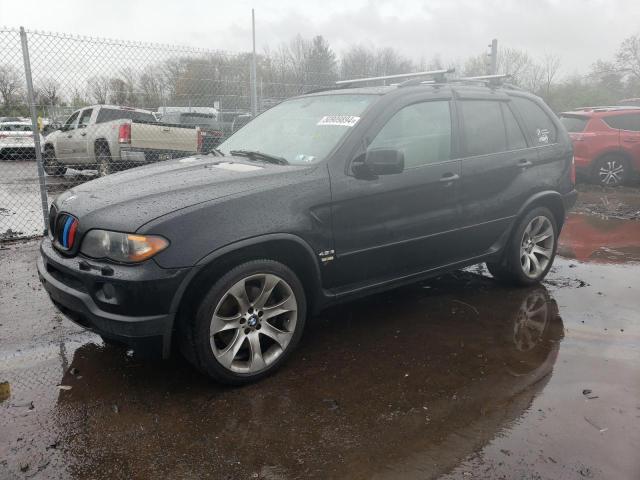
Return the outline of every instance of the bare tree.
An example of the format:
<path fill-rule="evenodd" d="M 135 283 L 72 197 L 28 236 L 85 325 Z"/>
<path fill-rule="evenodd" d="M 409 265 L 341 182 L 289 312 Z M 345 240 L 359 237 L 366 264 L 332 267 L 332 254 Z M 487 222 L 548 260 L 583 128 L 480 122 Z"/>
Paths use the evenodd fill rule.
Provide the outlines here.
<path fill-rule="evenodd" d="M 548 97 L 550 94 L 552 85 L 559 71 L 561 62 L 559 57 L 557 55 L 548 53 L 544 56 L 542 60 L 541 67 L 543 82 L 543 96 Z"/>
<path fill-rule="evenodd" d="M 108 93 L 110 102 L 116 105 L 126 105 L 128 97 L 128 90 L 126 82 L 120 78 L 111 78 L 108 82 Z"/>
<path fill-rule="evenodd" d="M 94 99 L 97 104 L 106 104 L 110 91 L 110 81 L 108 77 L 104 76 L 95 76 L 91 77 L 87 80 L 87 84 L 89 95 Z"/>
<path fill-rule="evenodd" d="M 12 65 L 0 65 L 0 96 L 2 96 L 2 100 L 4 107 L 8 108 L 12 106 L 23 90 L 22 80 L 17 70 Z"/>
<path fill-rule="evenodd" d="M 499 49 L 497 61 L 498 72 L 504 74 L 510 74 L 513 82 L 518 85 L 526 82 L 526 77 L 529 73 L 533 63 L 532 59 L 526 51 L 508 47 Z"/>
<path fill-rule="evenodd" d="M 636 78 L 640 80 L 640 34 L 635 35 L 625 39 L 620 46 L 616 56 L 617 63 L 619 68 L 627 70 Z"/>
<path fill-rule="evenodd" d="M 35 89 L 37 93 L 38 97 L 38 103 L 43 105 L 54 106 L 58 105 L 60 102 L 60 85 L 58 81 L 52 78 L 45 78 L 37 85 Z"/>

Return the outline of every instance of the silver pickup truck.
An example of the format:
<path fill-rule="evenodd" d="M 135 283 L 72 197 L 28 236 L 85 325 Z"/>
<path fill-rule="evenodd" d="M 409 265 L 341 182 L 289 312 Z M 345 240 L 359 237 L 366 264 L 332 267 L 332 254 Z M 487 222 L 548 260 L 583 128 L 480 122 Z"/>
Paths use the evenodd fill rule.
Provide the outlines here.
<path fill-rule="evenodd" d="M 64 175 L 67 168 L 82 169 L 97 169 L 101 176 L 120 170 L 157 161 L 188 156 L 199 151 L 203 134 L 198 127 L 189 125 L 177 125 L 157 122 L 151 111 L 133 108 L 107 105 L 96 105 L 83 108 L 71 114 L 60 129 L 49 134 L 45 139 L 43 147 L 43 157 L 44 169 L 48 175 Z"/>

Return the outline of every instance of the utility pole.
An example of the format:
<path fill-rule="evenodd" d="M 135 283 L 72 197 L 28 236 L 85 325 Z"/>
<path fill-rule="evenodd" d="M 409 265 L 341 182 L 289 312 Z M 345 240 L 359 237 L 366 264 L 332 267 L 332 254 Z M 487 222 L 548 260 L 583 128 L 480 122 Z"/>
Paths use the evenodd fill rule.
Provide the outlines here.
<path fill-rule="evenodd" d="M 257 84 L 256 61 L 256 54 L 255 31 L 255 12 L 252 8 L 252 39 L 253 45 L 251 67 L 251 111 L 254 118 L 257 114 L 258 107 L 257 104 Z"/>
<path fill-rule="evenodd" d="M 497 52 L 498 44 L 498 40 L 494 38 L 489 46 L 490 48 L 490 53 L 488 54 L 490 58 L 490 68 L 489 75 L 497 75 L 497 58 L 498 50 Z"/>

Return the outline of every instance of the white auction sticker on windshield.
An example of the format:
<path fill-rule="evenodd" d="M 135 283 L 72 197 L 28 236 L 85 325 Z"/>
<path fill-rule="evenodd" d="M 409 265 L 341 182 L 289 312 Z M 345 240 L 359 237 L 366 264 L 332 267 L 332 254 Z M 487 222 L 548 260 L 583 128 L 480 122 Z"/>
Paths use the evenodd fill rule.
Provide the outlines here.
<path fill-rule="evenodd" d="M 319 126 L 341 126 L 352 127 L 358 122 L 360 118 L 359 116 L 339 115 L 323 116 L 317 124 Z"/>

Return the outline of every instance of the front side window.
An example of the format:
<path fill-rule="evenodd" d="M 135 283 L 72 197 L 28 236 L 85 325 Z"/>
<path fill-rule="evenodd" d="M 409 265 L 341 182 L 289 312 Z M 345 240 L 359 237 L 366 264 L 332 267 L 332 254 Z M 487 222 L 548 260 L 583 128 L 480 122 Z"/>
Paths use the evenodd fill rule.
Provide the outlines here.
<path fill-rule="evenodd" d="M 557 129 L 553 121 L 545 111 L 536 103 L 532 100 L 527 98 L 517 96 L 513 96 L 512 100 L 524 121 L 528 133 L 533 140 L 535 146 L 540 146 L 552 144 L 557 142 Z"/>
<path fill-rule="evenodd" d="M 86 109 L 84 110 L 83 110 L 78 124 L 79 128 L 85 128 L 89 123 L 90 119 L 92 115 L 93 109 Z"/>
<path fill-rule="evenodd" d="M 367 150 L 380 149 L 393 149 L 404 153 L 405 168 L 409 168 L 441 162 L 451 159 L 451 118 L 449 101 L 430 101 L 407 106 L 398 111 L 385 125 L 379 132 L 369 146 Z"/>
<path fill-rule="evenodd" d="M 67 120 L 64 125 L 65 129 L 68 130 L 75 128 L 75 122 L 80 112 L 78 111 L 72 114 Z"/>
<path fill-rule="evenodd" d="M 466 156 L 472 156 L 485 155 L 494 153 L 503 152 L 508 150 L 505 125 L 502 111 L 501 102 L 495 101 L 475 100 L 459 101 L 464 125 L 464 131 L 463 136 L 466 148 Z"/>
<path fill-rule="evenodd" d="M 283 102 L 259 115 L 217 147 L 223 154 L 228 155 L 231 151 L 240 150 L 252 151 L 284 158 L 291 164 L 298 165 L 312 164 L 324 159 L 345 135 L 357 124 L 366 108 L 379 97 L 375 95 L 357 94 L 331 94 L 297 98 Z"/>

